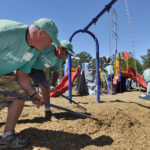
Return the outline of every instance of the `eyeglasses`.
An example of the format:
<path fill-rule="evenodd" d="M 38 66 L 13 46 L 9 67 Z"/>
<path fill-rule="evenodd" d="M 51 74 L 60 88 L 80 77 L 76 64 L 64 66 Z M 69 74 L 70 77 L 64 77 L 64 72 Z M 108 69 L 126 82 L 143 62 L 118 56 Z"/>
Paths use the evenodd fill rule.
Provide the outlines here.
<path fill-rule="evenodd" d="M 63 47 L 62 46 L 62 50 L 65 51 L 67 49 Z"/>
<path fill-rule="evenodd" d="M 62 50 L 65 51 L 65 54 L 68 55 L 68 52 L 66 48 L 62 47 Z"/>

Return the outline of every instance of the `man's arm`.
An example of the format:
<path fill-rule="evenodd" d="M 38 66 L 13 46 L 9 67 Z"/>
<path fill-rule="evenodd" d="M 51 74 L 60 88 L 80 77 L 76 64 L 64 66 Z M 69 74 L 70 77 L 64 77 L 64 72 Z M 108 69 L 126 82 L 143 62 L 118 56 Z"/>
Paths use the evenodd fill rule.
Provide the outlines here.
<path fill-rule="evenodd" d="M 56 86 L 56 83 L 59 76 L 59 73 L 57 72 L 53 72 L 52 77 L 52 81 L 51 85 L 54 86 Z"/>
<path fill-rule="evenodd" d="M 17 80 L 19 84 L 28 94 L 30 96 L 34 94 L 36 92 L 32 85 L 31 81 L 30 80 L 30 76 L 29 78 L 28 74 L 25 73 L 20 70 L 17 70 L 16 73 Z M 34 104 L 39 105 L 43 104 L 42 103 L 42 99 L 40 95 L 39 94 L 35 94 L 33 97 L 37 100 L 34 102 Z"/>
<path fill-rule="evenodd" d="M 51 89 L 50 90 L 51 92 L 55 92 L 56 88 L 56 83 L 59 76 L 59 73 L 57 72 L 53 72 L 52 77 Z"/>

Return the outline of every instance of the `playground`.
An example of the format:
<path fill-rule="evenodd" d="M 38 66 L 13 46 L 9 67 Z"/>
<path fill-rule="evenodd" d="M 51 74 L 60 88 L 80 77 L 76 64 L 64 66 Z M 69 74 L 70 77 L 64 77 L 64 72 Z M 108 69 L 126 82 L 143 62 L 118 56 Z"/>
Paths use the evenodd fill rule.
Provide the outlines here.
<path fill-rule="evenodd" d="M 52 121 L 44 121 L 44 107 L 37 108 L 30 102 L 25 102 L 26 105 L 17 125 L 16 132 L 32 141 L 30 146 L 25 149 L 42 150 L 95 150 L 100 150 L 116 149 L 123 150 L 127 149 L 146 150 L 150 149 L 150 125 L 150 111 L 149 113 L 150 106 L 150 102 L 142 99 L 138 98 L 139 92 L 136 89 L 131 92 L 127 92 L 121 93 L 115 95 L 103 94 L 101 97 L 101 102 L 100 104 L 96 102 L 96 95 L 81 96 L 77 96 L 73 95 L 72 99 L 79 103 L 81 105 L 87 108 L 87 113 L 91 114 L 94 117 L 98 118 L 99 122 L 89 118 L 84 119 L 79 116 L 74 115 L 67 112 L 52 108 L 53 115 L 59 120 L 52 118 Z M 62 97 L 51 98 L 51 103 L 54 104 L 77 111 L 81 111 L 73 104 L 71 104 Z M 4 126 L 7 112 L 7 108 L 0 111 L 0 133 L 2 133 Z"/>
<path fill-rule="evenodd" d="M 80 62 L 80 57 L 73 57 L 69 54 L 67 59 L 62 66 L 60 73 L 59 82 L 55 83 L 56 88 L 55 92 L 50 92 L 51 86 L 51 82 L 42 80 L 44 78 L 38 76 L 31 78 L 38 82 L 36 86 L 32 82 L 36 92 L 29 96 L 25 95 L 20 87 L 15 83 L 16 79 L 13 73 L 5 76 L 0 77 L 0 98 L 4 101 L 8 100 L 12 101 L 17 99 L 26 100 L 23 111 L 20 116 L 15 129 L 16 134 L 20 137 L 29 139 L 30 143 L 24 150 L 146 150 L 150 150 L 150 96 L 148 90 L 148 85 L 142 74 L 138 73 L 135 55 L 133 34 L 132 31 L 127 1 L 125 0 L 125 4 L 126 8 L 132 43 L 131 47 L 133 52 L 130 53 L 123 49 L 119 50 L 117 46 L 118 41 L 117 24 L 115 9 L 111 11 L 111 8 L 118 0 L 111 0 L 91 21 L 85 27 L 75 31 L 70 36 L 69 41 L 73 43 L 75 35 L 79 33 L 85 33 L 90 36 L 95 43 L 94 55 L 96 55 L 94 68 L 89 62 Z M 110 47 L 110 56 L 105 56 L 99 48 L 98 34 L 96 34 L 96 27 L 94 33 L 88 29 L 93 25 L 96 24 L 100 17 L 107 12 L 112 12 L 113 13 L 114 35 L 115 49 L 111 51 Z M 36 94 L 42 94 L 39 84 L 41 84 L 48 89 L 48 93 L 50 97 L 50 103 L 44 101 L 42 102 L 43 106 L 38 107 L 32 103 L 35 100 L 33 96 Z M 0 135 L 2 135 L 6 124 L 8 109 L 4 108 L 0 110 Z M 50 106 L 49 111 L 52 111 L 52 118 L 48 120 L 45 117 L 45 109 L 44 105 Z M 135 68 L 130 67 L 129 62 L 130 54 L 133 59 Z M 105 69 L 109 66 L 113 66 L 113 73 L 109 74 L 108 70 Z M 74 68 L 72 66 L 74 58 L 77 64 Z M 107 43 L 111 48 L 111 40 Z M 23 150 L 19 148 L 15 150 Z"/>

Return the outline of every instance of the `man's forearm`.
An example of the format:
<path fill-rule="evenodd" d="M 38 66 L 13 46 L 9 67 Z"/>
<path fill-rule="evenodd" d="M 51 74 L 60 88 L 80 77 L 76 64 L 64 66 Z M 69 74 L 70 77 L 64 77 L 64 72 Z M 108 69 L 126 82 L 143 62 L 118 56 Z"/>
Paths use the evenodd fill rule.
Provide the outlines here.
<path fill-rule="evenodd" d="M 30 95 L 33 95 L 31 94 L 35 93 L 35 89 L 34 89 L 30 80 L 30 76 L 29 78 L 28 74 L 25 73 L 20 70 L 17 70 L 16 74 L 17 80 L 20 86 Z"/>
<path fill-rule="evenodd" d="M 52 81 L 51 85 L 54 86 L 56 86 L 57 80 L 59 76 L 59 73 L 57 72 L 53 72 L 52 77 Z"/>

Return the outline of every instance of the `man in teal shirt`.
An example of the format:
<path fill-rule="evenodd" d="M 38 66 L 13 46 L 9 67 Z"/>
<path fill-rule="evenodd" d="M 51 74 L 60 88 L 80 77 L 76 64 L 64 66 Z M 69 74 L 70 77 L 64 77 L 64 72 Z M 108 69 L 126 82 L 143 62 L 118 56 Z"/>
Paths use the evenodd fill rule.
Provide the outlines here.
<path fill-rule="evenodd" d="M 43 84 L 42 83 L 45 83 L 48 85 L 48 83 L 46 77 L 46 76 L 43 70 L 48 67 L 51 67 L 53 71 L 52 77 L 51 90 L 55 92 L 56 88 L 56 83 L 59 76 L 60 69 L 65 60 L 63 59 L 69 54 L 74 55 L 73 47 L 71 43 L 70 42 L 66 40 L 62 40 L 60 43 L 60 46 L 55 47 L 53 44 L 50 49 L 48 46 L 44 51 L 41 52 L 37 60 L 33 66 L 30 74 L 29 74 L 30 76 L 37 85 L 39 81 L 39 83 L 42 93 L 42 97 L 46 102 L 50 102 L 49 89 Z M 51 120 L 52 114 L 52 113 L 49 106 L 45 106 L 45 119 L 47 120 Z M 41 80 L 42 82 L 41 84 Z"/>
<path fill-rule="evenodd" d="M 147 82 L 147 94 L 150 95 L 150 67 L 148 67 L 148 68 L 144 70 L 143 75 L 145 82 Z"/>
<path fill-rule="evenodd" d="M 27 93 L 27 94 L 35 99 L 34 103 L 38 106 L 42 105 L 42 101 L 43 101 L 42 97 L 38 94 L 37 94 L 30 81 L 30 77 L 28 75 L 30 72 L 33 65 L 37 60 L 40 54 L 47 46 L 51 46 L 52 42 L 56 45 L 60 44 L 57 38 L 58 31 L 56 26 L 52 20 L 45 18 L 41 18 L 28 27 L 29 26 L 14 21 L 6 20 L 0 20 L 0 40 L 1 38 L 0 47 L 0 76 L 5 75 L 12 72 L 12 71 L 16 70 L 16 77 L 19 84 Z M 3 134 L 0 138 L 0 149 L 5 148 L 20 148 L 25 146 L 29 143 L 27 142 L 29 141 L 21 139 L 15 135 L 14 130 L 19 117 L 23 109 L 24 104 L 24 100 L 16 100 L 11 103 L 8 108 L 8 112 L 7 119 Z"/>

